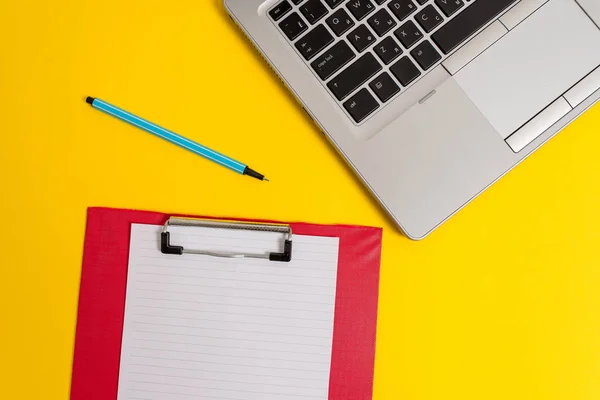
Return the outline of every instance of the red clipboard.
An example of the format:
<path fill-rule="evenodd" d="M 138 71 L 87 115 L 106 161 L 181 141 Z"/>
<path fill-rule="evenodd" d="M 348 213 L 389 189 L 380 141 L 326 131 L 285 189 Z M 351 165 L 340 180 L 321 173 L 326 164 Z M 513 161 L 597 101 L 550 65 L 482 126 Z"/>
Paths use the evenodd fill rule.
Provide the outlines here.
<path fill-rule="evenodd" d="M 153 212 L 99 208 L 89 208 L 88 212 L 79 302 L 71 391 L 71 400 L 116 400 L 117 392 L 124 313 L 131 223 L 163 225 L 171 215 Z M 294 234 L 339 237 L 340 241 L 330 382 L 329 399 L 342 400 L 365 400 L 372 399 L 382 232 L 379 228 L 351 226 L 331 226 L 291 223 Z"/>

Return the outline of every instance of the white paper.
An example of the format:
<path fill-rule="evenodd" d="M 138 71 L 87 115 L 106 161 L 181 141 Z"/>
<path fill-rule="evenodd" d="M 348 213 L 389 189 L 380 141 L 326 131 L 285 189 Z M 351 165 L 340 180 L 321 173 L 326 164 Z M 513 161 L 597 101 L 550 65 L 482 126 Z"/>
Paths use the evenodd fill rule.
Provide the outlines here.
<path fill-rule="evenodd" d="M 160 252 L 160 227 L 149 225 L 132 225 L 127 291 L 119 381 L 118 400 L 171 400 L 202 399 L 243 400 L 328 399 L 339 242 L 338 238 L 293 235 L 293 259 L 291 263 L 281 263 L 258 259 L 229 259 L 198 255 L 168 256 Z M 171 244 L 199 250 L 257 253 L 281 252 L 284 236 L 278 233 L 191 227 L 171 227 Z"/>

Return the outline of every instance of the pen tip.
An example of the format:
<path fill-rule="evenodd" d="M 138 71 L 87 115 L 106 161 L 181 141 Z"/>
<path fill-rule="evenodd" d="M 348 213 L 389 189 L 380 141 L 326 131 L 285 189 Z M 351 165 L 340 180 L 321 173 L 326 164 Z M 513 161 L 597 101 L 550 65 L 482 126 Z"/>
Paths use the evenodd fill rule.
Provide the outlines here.
<path fill-rule="evenodd" d="M 246 167 L 243 173 L 245 175 L 247 175 L 256 179 L 263 181 L 265 180 L 268 181 L 263 175 L 257 172 L 246 166 Z"/>
<path fill-rule="evenodd" d="M 263 178 L 264 181 L 269 182 L 270 182 L 270 180 L 266 178 Z"/>
<path fill-rule="evenodd" d="M 89 105 L 93 104 L 93 103 L 95 99 L 95 98 L 88 96 L 86 99 L 86 103 L 91 104 Z"/>

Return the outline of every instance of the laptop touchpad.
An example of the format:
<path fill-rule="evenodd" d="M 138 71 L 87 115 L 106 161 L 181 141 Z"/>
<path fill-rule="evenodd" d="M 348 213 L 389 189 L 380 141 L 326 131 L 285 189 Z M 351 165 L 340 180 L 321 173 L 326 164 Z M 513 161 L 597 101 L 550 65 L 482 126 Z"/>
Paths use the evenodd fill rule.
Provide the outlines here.
<path fill-rule="evenodd" d="M 501 135 L 505 139 L 554 101 L 586 75 L 600 65 L 600 30 L 573 0 L 550 0 L 547 4 L 511 31 L 502 39 L 457 73 L 455 77 L 462 88 Z"/>

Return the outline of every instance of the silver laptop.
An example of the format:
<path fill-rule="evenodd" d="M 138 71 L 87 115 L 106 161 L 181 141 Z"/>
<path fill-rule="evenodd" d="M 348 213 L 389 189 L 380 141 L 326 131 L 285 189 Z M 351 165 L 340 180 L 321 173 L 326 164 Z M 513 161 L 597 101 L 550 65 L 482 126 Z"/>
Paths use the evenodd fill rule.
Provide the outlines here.
<path fill-rule="evenodd" d="M 422 239 L 600 99 L 600 0 L 224 0 L 229 13 L 297 98 L 301 104 L 407 236 L 413 239 Z"/>

